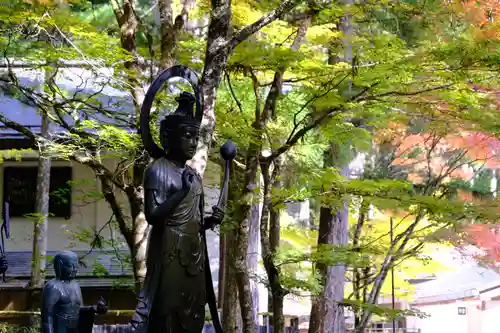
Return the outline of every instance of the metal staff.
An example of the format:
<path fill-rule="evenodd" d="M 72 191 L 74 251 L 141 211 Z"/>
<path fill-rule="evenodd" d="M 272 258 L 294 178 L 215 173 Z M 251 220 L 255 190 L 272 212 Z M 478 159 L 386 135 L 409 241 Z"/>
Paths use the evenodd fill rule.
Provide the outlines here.
<path fill-rule="evenodd" d="M 220 151 L 221 156 L 225 161 L 225 168 L 224 172 L 223 183 L 220 196 L 216 207 L 219 209 L 225 209 L 227 202 L 229 178 L 231 166 L 232 162 L 236 156 L 237 152 L 237 148 L 230 138 L 225 144 L 221 146 Z"/>

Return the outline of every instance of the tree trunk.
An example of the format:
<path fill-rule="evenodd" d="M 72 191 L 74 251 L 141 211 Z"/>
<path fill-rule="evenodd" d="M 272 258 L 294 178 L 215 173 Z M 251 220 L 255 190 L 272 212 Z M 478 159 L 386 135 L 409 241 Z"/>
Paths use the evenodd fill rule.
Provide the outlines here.
<path fill-rule="evenodd" d="M 253 308 L 252 313 L 254 322 L 258 323 L 259 304 L 258 281 L 255 277 L 258 277 L 259 245 L 259 231 L 261 208 L 262 203 L 259 195 L 253 204 L 250 215 L 249 232 L 249 238 L 247 254 L 247 265 L 249 270 L 251 291 Z"/>
<path fill-rule="evenodd" d="M 30 293 L 30 306 L 33 310 L 41 307 L 41 289 L 44 285 L 45 279 L 47 262 L 48 228 L 49 204 L 51 159 L 47 156 L 45 148 L 48 143 L 41 141 L 39 143 L 39 153 L 37 173 L 37 182 L 36 193 L 35 210 L 33 218 L 33 240 L 31 269 L 30 286 L 32 289 Z M 49 120 L 46 115 L 42 115 L 41 134 L 42 140 L 49 139 Z M 39 327 L 39 316 L 30 316 L 30 326 L 35 327 Z"/>
<path fill-rule="evenodd" d="M 235 249 L 237 245 L 236 236 L 235 209 L 237 205 L 235 198 L 239 198 L 243 180 L 243 173 L 238 169 L 233 169 L 231 175 L 231 180 L 229 184 L 229 189 L 228 198 L 230 198 L 228 210 L 229 216 L 221 227 L 221 234 L 223 234 L 225 243 L 223 251 L 224 253 L 224 279 L 218 283 L 224 283 L 223 289 L 222 312 L 222 325 L 226 333 L 234 333 L 239 332 L 237 323 L 238 311 L 238 291 L 236 281 L 234 264 L 235 258 Z"/>
<path fill-rule="evenodd" d="M 192 0 L 186 0 L 182 1 L 182 9 L 180 14 L 174 19 L 173 14 L 173 1 L 169 0 L 159 0 L 158 4 L 160 27 L 161 53 L 161 57 L 160 62 L 161 68 L 168 68 L 174 65 L 176 61 L 175 56 L 177 49 L 179 36 L 188 19 L 188 12 L 192 5 Z"/>
<path fill-rule="evenodd" d="M 35 208 L 35 215 L 33 220 L 34 226 L 33 232 L 32 255 L 30 286 L 35 289 L 43 288 L 45 280 L 47 262 L 46 258 L 47 254 L 48 238 L 47 240 L 49 209 L 50 177 L 51 165 L 51 160 L 47 153 L 47 141 L 50 140 L 50 121 L 48 115 L 43 112 L 41 114 L 41 139 L 38 143 L 39 151 L 37 174 L 37 180 Z M 44 80 L 44 90 L 49 90 L 49 86 L 52 84 L 53 76 L 57 72 L 46 70 Z"/>
<path fill-rule="evenodd" d="M 342 264 L 330 267 L 323 263 L 316 264 L 316 273 L 323 282 L 324 286 L 323 293 L 314 299 L 311 311 L 309 327 L 309 333 L 321 333 L 326 332 L 337 333 L 341 333 L 345 331 L 345 327 L 344 310 L 341 304 L 344 299 L 344 293 L 346 266 Z M 348 203 L 344 201 L 342 206 L 334 210 L 329 207 L 321 207 L 320 211 L 320 215 L 318 239 L 318 248 L 321 249 L 322 245 L 331 245 L 340 246 L 347 245 L 348 235 Z M 345 177 L 349 176 L 349 168 L 348 166 L 341 169 L 341 175 Z M 328 157 L 325 162 L 330 162 Z"/>
<path fill-rule="evenodd" d="M 225 267 L 224 290 L 224 296 L 222 314 L 222 323 L 225 333 L 234 333 L 239 332 L 237 323 L 238 309 L 238 290 L 236 282 L 234 266 L 230 263 L 234 262 L 234 249 L 236 245 L 236 241 L 234 235 L 226 234 L 226 258 Z"/>
<path fill-rule="evenodd" d="M 282 287 L 278 288 L 276 285 L 272 291 L 272 302 L 273 324 L 274 332 L 279 333 L 283 332 L 285 327 L 284 312 L 284 299 L 286 292 Z M 281 211 L 272 204 L 272 202 L 269 202 L 269 244 L 271 253 L 274 259 L 280 245 L 280 218 Z M 282 157 L 278 157 L 273 164 L 274 167 L 271 179 L 273 191 L 279 191 L 281 188 L 281 170 L 283 159 Z"/>
<path fill-rule="evenodd" d="M 368 277 L 366 273 L 369 273 L 369 267 L 353 267 L 353 276 L 352 280 L 353 296 L 356 302 L 360 303 L 364 302 L 366 295 L 365 291 L 368 284 Z M 361 251 L 361 243 L 360 245 L 361 236 L 364 224 L 366 220 L 366 216 L 369 208 L 369 204 L 366 199 L 363 199 L 359 209 L 359 215 L 358 219 L 353 235 L 352 241 L 353 251 L 360 253 Z M 360 324 L 361 320 L 362 310 L 360 307 L 356 307 L 353 309 L 354 315 L 354 327 L 356 327 Z"/>
<path fill-rule="evenodd" d="M 212 8 L 210 14 L 211 15 L 208 30 L 207 43 L 204 62 L 205 64 L 201 81 L 204 100 L 204 115 L 201 127 L 200 140 L 198 146 L 197 152 L 189 164 L 202 175 L 206 167 L 208 151 L 210 147 L 213 132 L 215 128 L 215 115 L 214 111 L 216 100 L 216 94 L 223 72 L 226 68 L 229 56 L 237 45 L 244 41 L 250 36 L 264 27 L 270 24 L 295 7 L 301 1 L 293 0 L 282 1 L 276 8 L 255 22 L 242 29 L 235 34 L 231 35 L 231 22 L 232 16 L 231 1 L 227 0 L 215 0 L 211 2 Z"/>
<path fill-rule="evenodd" d="M 273 333 L 283 333 L 285 330 L 284 307 L 284 292 L 278 292 L 276 293 L 272 293 L 272 313 Z"/>
<path fill-rule="evenodd" d="M 256 324 L 253 318 L 253 308 L 252 291 L 247 263 L 247 255 L 249 240 L 249 233 L 251 214 L 251 205 L 253 193 L 253 188 L 257 186 L 258 157 L 260 152 L 260 146 L 255 143 L 251 143 L 247 151 L 246 163 L 246 167 L 243 184 L 240 194 L 240 202 L 237 203 L 235 212 L 236 234 L 236 245 L 234 249 L 234 258 L 233 265 L 238 289 L 238 293 L 244 333 L 255 333 L 256 329 Z"/>
<path fill-rule="evenodd" d="M 208 152 L 210 148 L 213 132 L 215 128 L 215 107 L 217 90 L 223 71 L 226 67 L 230 50 L 222 44 L 228 42 L 232 13 L 230 0 L 218 0 L 212 2 L 212 7 L 207 39 L 207 43 L 205 55 L 205 64 L 201 80 L 202 89 L 204 101 L 204 114 L 200 132 L 200 138 L 196 154 L 189 163 L 195 169 L 201 174 L 203 174 L 207 164 Z"/>
<path fill-rule="evenodd" d="M 274 207 L 271 202 L 267 202 L 269 211 L 269 246 L 270 252 L 274 255 L 278 249 L 280 244 L 280 210 Z M 268 312 L 273 314 L 275 316 L 273 295 L 273 291 L 269 289 L 268 300 Z M 271 180 L 275 178 L 274 182 L 271 185 L 274 189 L 279 190 L 281 187 L 281 181 L 277 178 L 271 176 Z M 273 173 L 280 174 L 280 171 L 275 168 L 281 168 L 281 160 L 279 157 L 274 164 L 274 168 Z M 270 198 L 268 201 L 272 200 Z M 279 312 L 279 309 L 276 310 Z"/>
<path fill-rule="evenodd" d="M 120 229 L 126 239 L 131 251 L 133 269 L 135 281 L 135 288 L 136 292 L 140 291 L 146 274 L 146 260 L 149 232 L 150 229 L 145 218 L 144 211 L 142 181 L 144 171 L 148 163 L 148 158 L 145 154 L 141 145 L 135 153 L 132 177 L 132 184 L 125 189 L 129 204 L 131 221 L 131 227 L 126 226 L 126 215 L 122 213 L 122 217 L 119 221 Z M 137 56 L 137 49 L 136 36 L 139 23 L 135 11 L 133 0 L 124 0 L 121 8 L 113 7 L 120 29 L 121 47 L 130 53 L 133 57 L 125 63 L 125 67 L 129 72 L 127 76 L 129 84 L 129 90 L 134 102 L 136 120 L 137 132 L 140 136 L 140 130 L 139 117 L 142 103 L 145 95 L 142 87 L 141 76 L 141 71 Z M 168 10 L 168 5 L 169 1 L 159 1 L 162 48 L 162 53 L 164 50 L 164 41 L 167 36 L 164 33 L 167 26 L 165 19 L 172 17 L 165 18 L 165 10 Z M 108 193 L 107 199 L 113 209 L 115 198 L 110 201 L 108 198 L 112 195 Z M 115 207 L 114 212 L 121 208 Z"/>
<path fill-rule="evenodd" d="M 272 173 L 270 174 L 269 166 L 265 164 L 261 165 L 264 179 L 264 202 L 262 211 L 261 226 L 261 240 L 262 256 L 269 283 L 268 310 L 272 315 L 273 332 L 278 333 L 284 332 L 284 315 L 283 311 L 284 307 L 284 299 L 286 292 L 281 285 L 279 268 L 274 264 L 274 258 L 279 247 L 280 235 L 280 211 L 273 206 L 272 201 L 272 192 L 271 185 L 274 189 L 278 189 L 281 185 L 280 179 L 281 173 L 281 158 L 274 160 Z"/>
<path fill-rule="evenodd" d="M 40 141 L 39 146 L 39 155 L 37 175 L 36 200 L 34 222 L 32 262 L 30 284 L 32 288 L 40 288 L 44 285 L 45 276 L 47 247 L 47 235 L 48 225 L 49 203 L 50 179 L 51 160 L 46 154 L 44 150 L 46 143 Z M 44 139 L 48 139 L 49 135 L 49 121 L 47 116 L 43 115 L 42 118 L 41 135 Z"/>
<path fill-rule="evenodd" d="M 341 264 L 332 267 L 328 267 L 326 277 L 324 298 L 325 302 L 324 306 L 325 310 L 324 315 L 324 332 L 341 333 L 345 331 L 344 307 L 343 306 L 346 269 L 346 265 Z M 330 219 L 329 226 L 332 228 L 333 244 L 341 246 L 347 245 L 348 237 L 348 203 L 344 201 L 343 206 L 337 211 L 329 216 L 325 217 Z"/>
<path fill-rule="evenodd" d="M 50 139 L 49 124 L 49 119 L 47 115 L 42 112 L 41 123 L 41 136 L 42 138 L 38 144 L 39 149 L 39 153 L 37 173 L 36 202 L 35 200 L 35 213 L 33 221 L 34 226 L 33 233 L 33 239 L 31 271 L 30 286 L 33 288 L 42 288 L 45 281 L 46 258 L 48 241 L 47 236 L 48 226 L 49 206 L 50 176 L 51 164 L 51 160 L 46 151 L 47 142 L 44 141 Z M 50 84 L 51 74 L 46 70 L 45 77 L 46 85 Z"/>
<path fill-rule="evenodd" d="M 287 291 L 282 287 L 280 279 L 280 269 L 275 264 L 274 259 L 280 244 L 280 211 L 273 206 L 272 201 L 272 189 L 279 191 L 281 188 L 281 168 L 283 161 L 283 156 L 279 156 L 273 160 L 272 165 L 273 169 L 271 175 L 271 166 L 269 162 L 261 162 L 261 169 L 264 180 L 264 201 L 263 205 L 260 230 L 261 234 L 261 244 L 262 256 L 269 283 L 268 304 L 268 312 L 272 313 L 273 332 L 278 333 L 282 333 L 285 327 L 284 323 L 283 302 Z M 260 129 L 264 129 L 266 125 L 266 120 L 269 116 L 275 122 L 277 118 L 276 107 L 278 100 L 282 93 L 283 81 L 283 77 L 286 69 L 283 65 L 275 72 L 272 85 L 267 96 L 262 114 L 260 116 Z M 302 21 L 291 46 L 292 51 L 297 52 L 304 40 L 313 17 L 309 15 Z M 278 140 L 275 140 L 279 145 L 284 144 Z"/>
<path fill-rule="evenodd" d="M 309 333 L 318 333 L 322 332 L 335 333 L 341 333 L 345 332 L 344 307 L 340 304 L 344 298 L 344 293 L 346 266 L 341 264 L 332 267 L 328 267 L 323 264 L 317 264 L 317 271 L 324 282 L 324 288 L 323 295 L 313 301 L 310 318 Z M 325 244 L 330 244 L 340 246 L 347 245 L 348 235 L 348 204 L 344 200 L 343 207 L 339 207 L 334 211 L 329 207 L 322 207 L 320 210 L 320 222 L 318 238 L 318 245 Z M 339 58 L 330 49 L 329 62 L 334 63 L 341 59 L 349 64 L 352 64 L 352 46 L 350 38 L 352 37 L 352 24 L 350 15 L 347 15 L 340 20 L 339 29 L 343 32 L 344 36 L 342 40 L 344 52 L 343 57 Z M 340 160 L 335 154 L 337 148 L 335 144 L 331 144 L 329 153 L 335 153 L 324 161 L 326 165 L 339 164 Z M 349 177 L 349 169 L 348 165 L 341 168 L 341 175 L 345 177 Z M 353 4 L 353 0 L 341 0 L 340 2 L 345 5 L 349 5 Z"/>
<path fill-rule="evenodd" d="M 133 245 L 131 249 L 133 268 L 135 283 L 135 288 L 136 292 L 139 292 L 146 275 L 146 259 L 149 236 L 150 229 L 145 217 L 144 210 L 142 187 L 139 186 L 135 187 L 129 187 L 130 190 L 128 194 L 131 214 L 133 225 L 132 229 L 133 231 Z M 142 176 L 138 178 L 142 181 Z"/>
<path fill-rule="evenodd" d="M 342 305 L 340 305 L 344 298 L 345 273 L 346 271 L 345 265 L 339 265 L 332 267 L 328 267 L 323 264 L 317 264 L 316 271 L 324 281 L 324 290 L 323 294 L 313 300 L 313 305 L 311 311 L 309 329 L 309 333 L 333 332 L 332 333 L 344 332 L 344 310 Z M 318 245 L 323 244 L 347 244 L 347 238 L 342 230 L 347 230 L 347 214 L 343 212 L 338 212 L 334 213 L 327 207 L 322 207 L 320 215 L 320 224 L 318 240 Z M 345 208 L 343 210 L 347 208 L 344 202 Z"/>

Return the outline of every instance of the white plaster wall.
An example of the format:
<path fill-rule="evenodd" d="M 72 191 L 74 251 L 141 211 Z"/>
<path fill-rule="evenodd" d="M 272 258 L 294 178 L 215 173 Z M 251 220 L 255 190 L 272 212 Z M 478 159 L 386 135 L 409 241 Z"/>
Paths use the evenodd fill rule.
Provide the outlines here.
<path fill-rule="evenodd" d="M 482 314 L 482 329 L 481 333 L 500 333 L 500 326 L 499 322 L 500 318 L 500 300 L 491 300 L 485 302 L 486 307 Z"/>
<path fill-rule="evenodd" d="M 416 330 L 420 328 L 420 322 L 419 318 L 415 317 L 406 317 L 406 327 L 410 330 Z"/>
<path fill-rule="evenodd" d="M 91 190 L 96 190 L 96 186 L 95 177 L 91 169 L 81 165 L 63 161 L 53 161 L 52 166 L 71 166 L 73 169 L 73 181 L 86 180 L 86 184 L 81 184 L 72 190 L 72 217 L 68 220 L 60 218 L 49 218 L 48 241 L 48 250 L 58 250 L 70 248 L 81 249 L 79 248 L 88 249 L 88 244 L 72 240 L 71 237 L 79 226 L 85 228 L 90 228 L 95 225 L 97 218 L 97 205 L 84 201 L 83 194 Z M 11 239 L 6 241 L 6 245 L 7 251 L 11 250 L 32 250 L 32 244 L 33 222 L 26 218 L 11 218 Z M 20 162 L 12 161 L 4 161 L 0 166 L 0 189 L 3 189 L 4 167 L 24 165 L 25 166 L 37 166 L 37 161 L 24 161 Z M 0 190 L 0 202 L 3 202 L 3 190 Z"/>
<path fill-rule="evenodd" d="M 441 333 L 445 332 L 462 333 L 472 333 L 468 330 L 469 320 L 471 313 L 470 309 L 471 305 L 466 302 L 458 301 L 453 303 L 416 306 L 415 308 L 429 315 L 429 317 L 423 319 L 414 317 L 406 323 L 409 329 L 421 329 L 421 333 Z M 467 315 L 458 315 L 458 307 L 467 307 Z M 474 333 L 479 333 L 479 331 Z"/>
<path fill-rule="evenodd" d="M 72 192 L 72 217 L 68 220 L 57 218 L 49 218 L 48 245 L 48 250 L 60 250 L 70 248 L 77 250 L 84 250 L 89 248 L 89 243 L 75 241 L 71 239 L 75 231 L 81 228 L 89 230 L 93 228 L 100 230 L 109 220 L 112 214 L 108 204 L 104 199 L 93 203 L 82 196 L 89 191 L 101 191 L 100 182 L 96 180 L 94 173 L 91 169 L 78 163 L 66 161 L 53 161 L 51 166 L 72 166 L 73 180 L 76 184 Z M 26 218 L 11 218 L 11 239 L 6 241 L 7 250 L 31 250 L 33 226 L 32 221 Z M 0 189 L 3 189 L 3 168 L 11 166 L 37 166 L 37 161 L 5 161 L 0 164 Z M 211 211 L 211 207 L 217 203 L 219 190 L 217 188 L 205 187 L 206 211 Z M 107 226 L 99 233 L 106 239 L 115 238 L 120 248 L 127 249 L 126 245 L 116 229 L 113 233 Z M 218 262 L 218 234 L 209 230 L 208 235 L 209 243 L 209 250 L 211 254 L 216 252 Z M 117 198 L 122 206 L 127 209 L 127 200 L 123 192 L 117 191 Z M 105 158 L 104 163 L 110 170 L 114 170 L 116 161 Z M 0 190 L 0 202 L 3 202 L 3 190 Z M 85 184 L 78 182 L 85 180 Z M 4 206 L 0 204 L 0 211 Z"/>

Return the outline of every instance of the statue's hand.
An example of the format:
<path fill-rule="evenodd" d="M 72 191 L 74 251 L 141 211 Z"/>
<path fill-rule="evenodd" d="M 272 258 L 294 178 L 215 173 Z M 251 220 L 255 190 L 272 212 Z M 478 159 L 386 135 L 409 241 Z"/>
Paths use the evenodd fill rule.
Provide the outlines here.
<path fill-rule="evenodd" d="M 94 307 L 94 309 L 97 314 L 105 314 L 108 312 L 108 308 L 106 303 L 104 299 L 101 296 L 101 298 L 98 302 Z"/>
<path fill-rule="evenodd" d="M 190 189 L 194 180 L 195 175 L 193 171 L 191 169 L 187 168 L 183 171 L 182 177 L 183 189 L 187 190 Z"/>
<path fill-rule="evenodd" d="M 223 210 L 217 206 L 213 206 L 212 209 L 213 209 L 212 218 L 216 224 L 220 224 L 223 221 L 225 214 L 224 210 Z"/>
<path fill-rule="evenodd" d="M 139 320 L 138 321 L 136 317 L 135 319 L 134 316 L 130 322 L 130 326 L 132 327 L 132 331 L 135 332 L 142 333 L 144 330 L 146 326 L 146 322 Z"/>
<path fill-rule="evenodd" d="M 212 215 L 205 218 L 205 230 L 210 229 L 212 229 L 217 225 L 221 224 L 224 218 L 225 214 L 225 213 L 222 209 L 217 206 L 212 206 L 213 211 Z"/>

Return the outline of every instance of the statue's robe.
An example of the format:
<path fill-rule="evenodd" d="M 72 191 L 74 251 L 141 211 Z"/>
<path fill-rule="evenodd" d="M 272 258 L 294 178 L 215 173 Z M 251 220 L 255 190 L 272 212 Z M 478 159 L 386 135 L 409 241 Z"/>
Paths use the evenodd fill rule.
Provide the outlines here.
<path fill-rule="evenodd" d="M 205 319 L 206 290 L 205 277 L 205 259 L 206 254 L 201 233 L 201 229 L 203 221 L 203 190 L 201 177 L 197 174 L 193 178 L 192 187 L 177 207 L 173 208 L 172 213 L 161 221 L 155 221 L 151 231 L 147 259 L 147 272 L 143 288 L 139 296 L 139 302 L 135 312 L 147 320 L 147 333 L 198 333 L 202 331 Z M 144 185 L 145 190 L 155 190 L 157 204 L 164 202 L 169 196 L 182 188 L 182 174 L 184 169 L 165 158 L 159 158 L 152 163 L 145 172 Z"/>
<path fill-rule="evenodd" d="M 95 314 L 94 307 L 90 306 L 83 306 L 83 300 L 80 285 L 75 281 L 63 281 L 56 279 L 48 281 L 44 286 L 43 291 L 43 304 L 41 313 L 42 321 L 42 333 L 91 333 L 93 329 Z"/>
<path fill-rule="evenodd" d="M 55 279 L 49 281 L 44 285 L 43 292 L 42 321 L 42 333 L 78 333 L 79 314 L 83 301 L 80 286 L 74 281 L 63 281 Z"/>

